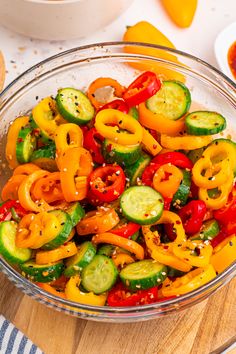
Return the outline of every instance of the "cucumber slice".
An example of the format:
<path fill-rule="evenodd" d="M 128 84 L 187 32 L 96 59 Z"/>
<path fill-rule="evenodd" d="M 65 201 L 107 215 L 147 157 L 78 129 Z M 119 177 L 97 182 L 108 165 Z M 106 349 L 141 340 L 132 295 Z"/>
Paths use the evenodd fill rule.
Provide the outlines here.
<path fill-rule="evenodd" d="M 142 153 L 142 154 L 138 160 L 132 165 L 128 166 L 125 170 L 125 174 L 129 180 L 130 185 L 133 186 L 137 184 L 137 181 L 139 177 L 140 179 L 144 170 L 150 162 L 151 161 L 151 157 L 148 155 L 144 153 Z"/>
<path fill-rule="evenodd" d="M 115 163 L 115 162 L 121 165 L 127 166 L 131 165 L 136 162 L 139 158 L 141 154 L 141 145 L 126 146 L 118 144 L 115 143 L 107 139 L 105 139 L 102 145 L 102 151 L 104 158 L 105 159 L 107 163 Z"/>
<path fill-rule="evenodd" d="M 220 139 L 216 139 L 210 144 L 209 145 L 209 146 L 213 144 L 218 145 L 220 148 L 220 145 L 229 144 L 234 147 L 235 151 L 235 159 L 234 172 L 234 176 L 236 176 L 236 142 L 232 141 L 233 140 L 222 138 L 218 138 Z M 219 155 L 217 157 L 217 161 L 215 162 L 221 161 L 223 157 Z"/>
<path fill-rule="evenodd" d="M 61 261 L 56 262 L 45 265 L 39 265 L 37 264 L 33 261 L 29 261 L 27 262 L 19 265 L 20 268 L 23 276 L 24 276 L 32 281 L 45 283 L 53 281 L 59 278 L 62 274 L 64 266 L 63 262 Z"/>
<path fill-rule="evenodd" d="M 129 188 L 121 195 L 120 204 L 123 213 L 125 217 L 129 220 L 142 225 L 146 225 L 155 223 L 161 216 L 163 211 L 164 202 L 161 194 L 156 191 L 148 186 L 134 186 Z"/>
<path fill-rule="evenodd" d="M 118 273 L 117 269 L 113 261 L 109 258 L 105 256 L 101 255 L 96 255 L 87 267 L 84 268 L 82 272 L 82 280 L 81 284 L 87 291 L 91 291 L 96 294 L 100 294 L 112 288 L 115 283 L 117 279 Z"/>
<path fill-rule="evenodd" d="M 216 112 L 204 111 L 195 111 L 197 112 L 192 112 L 186 116 L 185 120 L 186 128 L 188 134 L 197 135 L 211 135 L 216 134 L 222 131 L 226 128 L 226 120 L 223 116 Z"/>
<path fill-rule="evenodd" d="M 172 277 L 176 278 L 177 277 L 181 277 L 186 274 L 186 273 L 171 267 L 167 267 L 167 275 L 168 277 Z"/>
<path fill-rule="evenodd" d="M 191 174 L 190 172 L 185 170 L 186 169 L 182 169 L 183 177 L 183 179 L 177 191 L 174 195 L 173 197 L 172 204 L 173 207 L 178 206 L 182 206 L 186 204 L 190 193 L 191 181 Z"/>
<path fill-rule="evenodd" d="M 177 81 L 163 81 L 161 89 L 153 96 L 146 101 L 146 105 L 149 110 L 158 115 L 158 114 L 162 115 L 171 120 L 176 120 L 182 117 L 189 110 L 191 103 L 191 96 L 190 92 L 186 86 L 182 83 Z"/>
<path fill-rule="evenodd" d="M 40 128 L 39 127 L 36 123 L 34 119 L 32 113 L 30 116 L 29 123 L 34 135 L 35 135 L 36 138 L 41 140 L 44 144 L 52 143 L 53 139 L 54 138 L 50 137 L 48 133 Z"/>
<path fill-rule="evenodd" d="M 72 222 L 70 216 L 65 212 L 61 210 L 52 210 L 54 211 L 50 211 L 50 213 L 54 214 L 58 219 L 60 223 L 60 227 L 58 231 L 58 233 L 54 239 L 42 246 L 42 249 L 49 250 L 54 249 L 60 246 L 66 242 L 70 233 L 72 229 Z"/>
<path fill-rule="evenodd" d="M 99 255 L 103 255 L 109 257 L 111 257 L 113 253 L 115 250 L 116 246 L 107 244 L 103 245 L 98 249 L 98 250 L 97 254 Z"/>
<path fill-rule="evenodd" d="M 128 289 L 135 291 L 142 289 L 147 289 L 159 285 L 164 281 L 167 276 L 167 267 L 159 262 L 149 259 L 143 260 L 136 262 L 130 264 L 121 270 L 120 275 L 121 280 Z"/>
<path fill-rule="evenodd" d="M 194 165 L 197 162 L 202 155 L 205 149 L 204 148 L 200 148 L 198 149 L 192 150 L 188 153 L 187 157 L 188 155 L 188 157 L 193 163 Z"/>
<path fill-rule="evenodd" d="M 79 202 L 74 202 L 70 207 L 66 209 L 66 213 L 70 216 L 72 224 L 72 227 L 75 227 L 82 218 L 84 217 L 85 213 L 84 209 L 82 207 Z"/>
<path fill-rule="evenodd" d="M 137 231 L 131 236 L 131 240 L 138 242 L 138 241 L 140 234 L 139 230 Z"/>
<path fill-rule="evenodd" d="M 95 112 L 93 107 L 90 101 L 87 97 L 82 91 L 72 88 L 65 88 L 58 90 L 58 93 L 56 97 L 56 101 L 58 109 L 60 113 L 67 121 L 80 125 L 84 125 L 88 123 L 94 116 Z"/>
<path fill-rule="evenodd" d="M 31 258 L 32 251 L 29 249 L 16 247 L 15 243 L 15 239 L 17 230 L 17 223 L 12 221 L 5 221 L 0 223 L 0 253 L 9 263 L 14 264 L 24 263 L 25 262 Z"/>
<path fill-rule="evenodd" d="M 16 144 L 16 156 L 19 163 L 26 163 L 30 161 L 30 158 L 32 154 L 36 147 L 36 139 L 34 135 L 32 133 L 31 129 L 27 127 L 23 127 L 19 132 Z"/>
<path fill-rule="evenodd" d="M 211 219 L 204 222 L 201 228 L 200 232 L 199 232 L 191 237 L 191 240 L 211 240 L 219 234 L 220 230 L 219 224 L 218 223 L 215 219 Z"/>
<path fill-rule="evenodd" d="M 134 118 L 134 119 L 139 120 L 139 116 L 138 109 L 134 106 L 130 108 L 128 112 L 128 114 Z"/>
<path fill-rule="evenodd" d="M 33 162 L 38 159 L 45 158 L 55 159 L 56 148 L 55 144 L 49 144 L 49 145 L 42 147 L 38 149 L 33 152 L 30 158 L 30 161 Z"/>
<path fill-rule="evenodd" d="M 83 243 L 79 246 L 78 253 L 71 257 L 66 260 L 66 269 L 64 270 L 64 274 L 66 277 L 70 277 L 81 273 L 81 272 L 92 260 L 96 254 L 96 249 L 92 242 L 88 241 Z"/>

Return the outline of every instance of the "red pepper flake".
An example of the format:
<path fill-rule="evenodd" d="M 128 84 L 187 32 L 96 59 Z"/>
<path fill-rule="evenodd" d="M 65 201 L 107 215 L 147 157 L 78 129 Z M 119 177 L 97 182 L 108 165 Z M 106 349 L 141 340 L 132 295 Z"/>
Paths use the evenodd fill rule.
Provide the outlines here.
<path fill-rule="evenodd" d="M 23 138 L 18 138 L 17 142 L 20 143 L 22 143 L 24 141 Z"/>
<path fill-rule="evenodd" d="M 155 144 L 153 144 L 153 149 L 156 149 L 157 147 L 157 145 Z"/>

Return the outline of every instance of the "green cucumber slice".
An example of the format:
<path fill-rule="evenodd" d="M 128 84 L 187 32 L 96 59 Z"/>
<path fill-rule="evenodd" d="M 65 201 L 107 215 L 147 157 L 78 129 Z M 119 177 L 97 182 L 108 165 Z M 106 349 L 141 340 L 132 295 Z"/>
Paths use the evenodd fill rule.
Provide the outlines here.
<path fill-rule="evenodd" d="M 130 108 L 128 112 L 128 114 L 134 118 L 134 119 L 139 120 L 139 116 L 138 109 L 134 106 Z"/>
<path fill-rule="evenodd" d="M 87 96 L 81 91 L 73 88 L 64 88 L 59 90 L 58 89 L 58 93 L 56 97 L 56 101 L 58 109 L 60 113 L 67 121 L 80 125 L 86 124 L 93 118 L 95 113 L 94 108 L 91 103 Z"/>
<path fill-rule="evenodd" d="M 39 127 L 36 123 L 33 117 L 33 114 L 30 115 L 29 123 L 35 137 L 40 140 L 45 144 L 51 144 L 53 140 L 53 138 L 49 136 L 49 134 L 45 131 L 40 128 Z"/>
<path fill-rule="evenodd" d="M 125 174 L 129 180 L 130 185 L 133 186 L 137 184 L 137 181 L 139 177 L 140 179 L 144 170 L 150 162 L 151 161 L 151 157 L 148 155 L 144 153 L 142 153 L 142 154 L 138 160 L 132 165 L 128 166 L 125 170 Z"/>
<path fill-rule="evenodd" d="M 61 261 L 56 262 L 45 265 L 40 265 L 36 264 L 33 260 L 19 265 L 20 268 L 23 276 L 24 276 L 30 280 L 36 282 L 40 282 L 45 283 L 53 281 L 59 278 L 62 274 L 64 266 L 63 262 Z"/>
<path fill-rule="evenodd" d="M 86 268 L 84 268 L 82 272 L 82 280 L 81 284 L 87 291 L 91 291 L 96 294 L 100 294 L 112 288 L 115 283 L 117 279 L 118 273 L 117 269 L 113 261 L 109 258 L 103 255 L 96 255 Z"/>
<path fill-rule="evenodd" d="M 131 165 L 136 162 L 139 158 L 141 154 L 141 145 L 126 146 L 115 143 L 106 138 L 103 142 L 102 147 L 102 151 L 104 158 L 107 163 L 115 163 L 115 162 L 121 165 L 127 166 Z"/>
<path fill-rule="evenodd" d="M 226 120 L 223 116 L 216 112 L 206 111 L 195 111 L 197 112 L 192 112 L 186 116 L 185 120 L 186 128 L 188 134 L 197 135 L 211 135 L 216 134 L 222 131 L 226 128 Z"/>
<path fill-rule="evenodd" d="M 190 193 L 191 181 L 191 173 L 188 171 L 184 169 L 182 169 L 183 177 L 183 179 L 177 191 L 174 195 L 172 201 L 172 205 L 173 207 L 178 206 L 182 206 L 186 204 Z"/>
<path fill-rule="evenodd" d="M 71 219 L 72 227 L 75 227 L 82 218 L 84 217 L 85 213 L 84 209 L 82 207 L 79 202 L 74 202 L 70 207 L 66 209 L 66 213 L 69 214 L 69 215 Z"/>
<path fill-rule="evenodd" d="M 211 219 L 204 222 L 201 228 L 200 232 L 199 232 L 191 237 L 191 240 L 211 240 L 219 234 L 220 230 L 219 224 L 218 223 L 215 219 Z"/>
<path fill-rule="evenodd" d="M 49 144 L 49 145 L 42 147 L 38 149 L 33 152 L 30 158 L 30 161 L 33 162 L 33 161 L 38 159 L 45 158 L 55 159 L 56 148 L 55 144 Z"/>
<path fill-rule="evenodd" d="M 52 210 L 54 211 L 50 211 L 50 213 L 54 214 L 58 219 L 60 223 L 60 227 L 57 234 L 54 239 L 42 246 L 42 249 L 47 250 L 55 249 L 56 248 L 60 246 L 66 242 L 70 233 L 72 229 L 72 222 L 70 216 L 65 212 L 61 210 Z"/>
<path fill-rule="evenodd" d="M 198 149 L 192 150 L 188 153 L 187 157 L 188 155 L 188 157 L 193 163 L 194 164 L 197 162 L 202 155 L 205 149 L 204 148 L 200 148 Z"/>
<path fill-rule="evenodd" d="M 151 259 L 146 259 L 148 260 L 143 260 L 132 263 L 127 266 L 121 270 L 120 275 L 121 280 L 126 287 L 132 291 L 136 291 L 142 289 L 147 289 L 159 285 L 164 281 L 167 276 L 167 267 L 164 265 L 156 261 Z"/>
<path fill-rule="evenodd" d="M 191 103 L 191 96 L 190 92 L 186 86 L 182 83 L 177 81 L 163 81 L 161 89 L 153 96 L 146 101 L 147 108 L 157 115 L 160 114 L 167 118 L 172 120 L 176 120 L 182 117 L 189 110 Z"/>
<path fill-rule="evenodd" d="M 146 225 L 155 223 L 161 216 L 163 211 L 164 202 L 161 194 L 156 191 L 148 186 L 134 186 L 129 188 L 121 195 L 120 204 L 123 213 L 125 217 L 129 220 L 137 223 L 142 225 Z"/>
<path fill-rule="evenodd" d="M 16 144 L 16 156 L 19 163 L 26 163 L 30 161 L 30 158 L 32 154 L 36 147 L 36 139 L 34 135 L 32 133 L 31 129 L 27 127 L 23 127 L 19 132 Z"/>
<path fill-rule="evenodd" d="M 17 230 L 17 223 L 13 221 L 4 221 L 0 223 L 0 253 L 8 262 L 12 264 L 16 264 L 23 263 L 31 258 L 32 251 L 29 249 L 16 247 L 15 243 L 15 239 Z"/>
<path fill-rule="evenodd" d="M 64 276 L 69 277 L 82 273 L 81 272 L 92 260 L 96 254 L 96 249 L 92 242 L 88 241 L 81 244 L 78 249 L 78 253 L 71 257 L 66 260 L 66 267 L 64 271 Z"/>
<path fill-rule="evenodd" d="M 220 147 L 221 144 L 229 144 L 234 147 L 235 151 L 235 157 L 234 172 L 234 176 L 236 176 L 236 142 L 232 141 L 233 140 L 222 138 L 218 138 L 220 139 L 216 139 L 209 144 L 209 146 L 215 144 L 213 145 L 218 145 Z M 217 161 L 215 162 L 219 162 L 225 157 L 223 157 L 219 155 L 217 157 Z"/>

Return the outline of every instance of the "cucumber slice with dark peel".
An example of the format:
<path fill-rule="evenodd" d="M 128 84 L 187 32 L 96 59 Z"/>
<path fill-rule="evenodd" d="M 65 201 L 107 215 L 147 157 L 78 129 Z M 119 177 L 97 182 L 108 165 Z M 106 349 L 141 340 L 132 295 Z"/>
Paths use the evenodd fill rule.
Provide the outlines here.
<path fill-rule="evenodd" d="M 136 291 L 142 289 L 146 289 L 160 285 L 164 281 L 167 276 L 167 267 L 164 265 L 156 261 L 151 259 L 146 259 L 148 260 L 143 260 L 132 263 L 127 266 L 121 270 L 120 275 L 121 280 L 126 287 L 132 291 Z"/>
<path fill-rule="evenodd" d="M 30 161 L 33 162 L 33 161 L 38 159 L 45 158 L 55 159 L 56 148 L 55 144 L 49 144 L 51 145 L 44 146 L 38 149 L 33 152 L 30 158 Z"/>
<path fill-rule="evenodd" d="M 15 239 L 17 230 L 17 223 L 13 221 L 5 221 L 0 223 L 0 253 L 9 263 L 14 264 L 18 264 L 23 263 L 30 259 L 31 257 L 32 251 L 29 249 L 16 247 L 15 243 Z"/>
<path fill-rule="evenodd" d="M 74 202 L 70 207 L 66 209 L 66 213 L 70 216 L 72 224 L 72 227 L 75 227 L 82 218 L 84 217 L 85 213 L 84 209 L 82 207 L 79 202 Z"/>
<path fill-rule="evenodd" d="M 192 150 L 188 153 L 187 157 L 188 155 L 188 157 L 193 163 L 194 165 L 199 159 L 199 157 L 200 159 L 205 149 L 204 148 L 200 148 L 198 149 Z"/>
<path fill-rule="evenodd" d="M 79 246 L 78 253 L 71 257 L 66 260 L 66 267 L 64 271 L 64 276 L 69 277 L 82 273 L 81 272 L 92 260 L 96 254 L 96 249 L 92 242 L 88 241 L 83 243 Z"/>
<path fill-rule="evenodd" d="M 206 111 L 195 111 L 197 112 L 192 112 L 186 116 L 185 120 L 186 128 L 188 134 L 197 135 L 211 135 L 216 134 L 222 131 L 226 128 L 226 119 L 220 114 L 216 112 Z"/>
<path fill-rule="evenodd" d="M 163 199 L 160 193 L 159 193 L 152 188 L 148 186 L 134 186 L 129 188 L 121 195 L 120 204 L 123 213 L 125 217 L 129 220 L 142 225 L 146 225 L 155 223 L 161 216 L 163 211 L 164 203 Z"/>
<path fill-rule="evenodd" d="M 131 239 L 132 240 L 137 242 L 139 238 L 140 234 L 139 230 L 137 231 L 130 237 Z"/>
<path fill-rule="evenodd" d="M 115 250 L 116 246 L 107 244 L 103 245 L 98 249 L 97 254 L 100 255 L 105 255 L 103 256 L 111 257 L 113 253 Z"/>
<path fill-rule="evenodd" d="M 128 114 L 132 116 L 133 118 L 137 120 L 139 119 L 139 116 L 138 109 L 134 106 L 130 108 L 128 112 Z"/>
<path fill-rule="evenodd" d="M 67 121 L 80 125 L 84 125 L 88 123 L 94 116 L 95 112 L 94 108 L 91 103 L 87 96 L 81 91 L 73 88 L 64 88 L 59 90 L 56 99 L 57 106 L 60 113 Z"/>
<path fill-rule="evenodd" d="M 45 265 L 39 265 L 37 264 L 33 261 L 29 261 L 27 262 L 19 265 L 20 268 L 23 276 L 34 282 L 40 282 L 45 283 L 53 281 L 59 278 L 62 274 L 64 266 L 63 262 L 61 261 L 56 262 Z"/>
<path fill-rule="evenodd" d="M 144 170 L 150 162 L 151 161 L 151 157 L 148 155 L 144 153 L 142 153 L 142 154 L 138 160 L 133 164 L 125 168 L 125 174 L 129 180 L 130 185 L 133 186 L 137 184 L 137 181 L 139 177 L 140 179 Z"/>
<path fill-rule="evenodd" d="M 176 277 L 181 277 L 186 274 L 186 273 L 171 267 L 167 267 L 167 276 L 169 277 L 178 278 Z"/>
<path fill-rule="evenodd" d="M 126 146 L 118 144 L 115 143 L 107 139 L 105 139 L 102 145 L 102 150 L 104 158 L 107 163 L 117 163 L 124 166 L 128 166 L 134 164 L 139 158 L 141 154 L 141 149 L 140 145 Z"/>
<path fill-rule="evenodd" d="M 211 219 L 204 222 L 201 228 L 200 232 L 199 232 L 191 237 L 191 240 L 211 240 L 219 234 L 220 230 L 219 224 L 218 223 L 215 219 Z"/>
<path fill-rule="evenodd" d="M 190 193 L 191 181 L 191 174 L 190 172 L 183 169 L 184 170 L 181 170 L 183 174 L 183 178 L 181 183 L 177 191 L 174 195 L 172 201 L 172 206 L 175 207 L 182 206 L 186 204 Z"/>
<path fill-rule="evenodd" d="M 53 214 L 58 218 L 60 225 L 58 232 L 54 239 L 42 246 L 42 249 L 49 250 L 54 249 L 60 246 L 66 242 L 70 233 L 72 229 L 72 222 L 70 216 L 65 212 L 61 210 L 54 210 L 49 212 Z"/>
<path fill-rule="evenodd" d="M 82 280 L 81 285 L 88 291 L 90 291 L 96 294 L 100 294 L 112 288 L 115 283 L 117 279 L 118 273 L 117 269 L 113 261 L 109 258 L 105 256 L 101 255 L 96 255 L 86 268 L 84 268 L 82 272 Z"/>
<path fill-rule="evenodd" d="M 36 139 L 32 132 L 30 128 L 24 127 L 19 132 L 16 144 L 16 156 L 19 163 L 26 163 L 30 161 L 30 158 L 32 154 L 36 147 Z"/>
<path fill-rule="evenodd" d="M 158 115 L 162 115 L 168 119 L 175 120 L 180 118 L 187 113 L 190 107 L 191 103 L 191 96 L 190 92 L 186 86 L 182 83 L 177 81 L 163 81 L 161 89 L 153 96 L 146 101 L 146 105 L 149 110 Z"/>

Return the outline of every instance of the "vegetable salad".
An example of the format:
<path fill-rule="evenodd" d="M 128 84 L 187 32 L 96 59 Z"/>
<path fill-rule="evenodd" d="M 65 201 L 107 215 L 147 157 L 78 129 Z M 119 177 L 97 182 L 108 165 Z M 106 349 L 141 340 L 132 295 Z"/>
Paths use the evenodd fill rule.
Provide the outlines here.
<path fill-rule="evenodd" d="M 226 120 L 222 114 L 211 111 L 191 111 L 191 93 L 184 83 L 175 80 L 161 81 L 155 73 L 148 71 L 140 75 L 126 88 L 113 78 L 99 78 L 90 84 L 86 93 L 74 88 L 60 88 L 55 98 L 46 96 L 33 108 L 30 115 L 17 117 L 10 126 L 7 135 L 6 158 L 13 173 L 1 191 L 2 204 L 0 208 L 0 253 L 8 262 L 16 267 L 22 275 L 46 291 L 63 298 L 85 304 L 101 306 L 134 306 L 153 303 L 185 294 L 206 284 L 227 268 L 236 258 L 236 187 L 234 183 L 236 171 L 236 145 L 233 141 L 215 135 L 226 129 Z M 113 89 L 115 99 L 105 104 L 98 100 L 96 90 L 108 86 Z"/>

